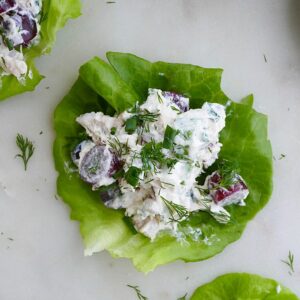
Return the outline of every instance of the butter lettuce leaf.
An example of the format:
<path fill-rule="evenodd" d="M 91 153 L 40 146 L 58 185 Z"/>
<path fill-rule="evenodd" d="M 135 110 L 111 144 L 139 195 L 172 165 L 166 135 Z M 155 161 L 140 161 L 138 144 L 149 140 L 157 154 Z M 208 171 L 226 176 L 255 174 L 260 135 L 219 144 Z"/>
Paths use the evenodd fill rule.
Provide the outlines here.
<path fill-rule="evenodd" d="M 232 300 L 234 299 L 245 300 L 298 300 L 299 298 L 289 290 L 274 280 L 261 277 L 261 276 L 244 273 L 234 273 L 221 276 L 211 282 L 199 287 L 194 293 L 190 299 L 191 300 Z"/>
<path fill-rule="evenodd" d="M 28 65 L 28 73 L 24 81 L 20 82 L 13 75 L 4 76 L 0 76 L 0 101 L 21 93 L 34 90 L 35 88 L 43 78 L 35 67 L 33 62 L 35 58 L 50 52 L 52 47 L 55 43 L 57 31 L 63 27 L 69 19 L 78 17 L 81 13 L 81 0 L 43 0 L 41 27 L 40 34 L 40 38 L 37 44 L 27 49 L 24 49 L 24 56 Z"/>
<path fill-rule="evenodd" d="M 54 124 L 56 135 L 54 146 L 55 167 L 58 172 L 57 189 L 60 196 L 71 208 L 71 218 L 80 222 L 80 227 L 85 246 L 85 254 L 89 255 L 95 252 L 106 250 L 113 256 L 131 258 L 138 271 L 149 272 L 156 267 L 179 259 L 187 262 L 203 260 L 215 255 L 220 252 L 229 244 L 239 239 L 246 225 L 267 202 L 272 193 L 272 152 L 267 133 L 267 117 L 255 111 L 252 107 L 253 96 L 245 97 L 242 103 L 233 102 L 223 93 L 220 86 L 222 69 L 209 69 L 191 65 L 160 62 L 152 63 L 130 54 L 108 52 L 108 58 L 113 67 L 98 58 L 94 58 L 81 67 L 79 78 L 70 91 L 58 105 L 54 114 Z M 201 107 L 205 101 L 226 104 L 227 110 L 226 126 L 221 135 L 222 148 L 220 158 L 229 160 L 236 164 L 249 187 L 250 193 L 245 207 L 231 206 L 229 210 L 233 217 L 233 221 L 227 225 L 219 224 L 208 214 L 204 212 L 193 213 L 188 220 L 181 224 L 182 240 L 165 233 L 161 234 L 152 242 L 145 236 L 132 230 L 124 217 L 124 212 L 106 208 L 103 204 L 97 191 L 92 191 L 90 186 L 83 182 L 71 161 L 70 154 L 75 145 L 83 139 L 84 129 L 76 123 L 75 119 L 81 114 L 93 111 L 102 111 L 107 114 L 112 114 L 130 107 L 137 101 L 146 101 L 148 87 L 159 88 L 180 93 L 190 98 L 192 107 Z M 200 228 L 203 235 L 190 234 Z M 141 79 L 141 84 L 136 83 Z"/>

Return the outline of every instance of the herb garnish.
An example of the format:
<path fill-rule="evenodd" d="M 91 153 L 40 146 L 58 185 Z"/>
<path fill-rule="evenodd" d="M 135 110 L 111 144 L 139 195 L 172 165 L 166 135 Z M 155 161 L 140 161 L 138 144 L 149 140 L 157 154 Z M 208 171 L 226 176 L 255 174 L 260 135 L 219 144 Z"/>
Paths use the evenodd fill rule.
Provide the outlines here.
<path fill-rule="evenodd" d="M 17 134 L 16 141 L 16 143 L 19 148 L 21 152 L 22 153 L 17 154 L 16 157 L 20 157 L 23 160 L 25 172 L 27 169 L 27 165 L 29 160 L 32 156 L 34 152 L 35 148 L 34 149 L 33 143 L 26 137 L 25 139 L 21 134 Z"/>
<path fill-rule="evenodd" d="M 139 176 L 142 172 L 142 170 L 141 169 L 134 166 L 131 166 L 125 174 L 124 177 L 127 182 L 134 187 L 136 187 L 137 186 L 140 179 Z"/>
<path fill-rule="evenodd" d="M 137 296 L 139 300 L 148 300 L 148 298 L 146 296 L 142 295 L 142 294 L 138 286 L 133 286 L 128 284 L 127 286 L 135 290 Z"/>
<path fill-rule="evenodd" d="M 160 115 L 160 113 L 153 113 L 147 110 L 148 109 L 141 110 L 137 102 L 131 111 L 128 112 L 133 113 L 135 115 L 125 121 L 125 131 L 130 134 L 131 134 L 138 128 L 136 127 L 140 127 L 144 128 L 141 130 L 149 131 L 149 123 L 157 121 L 157 120 Z"/>
<path fill-rule="evenodd" d="M 127 141 L 126 144 L 121 143 L 119 139 L 117 137 L 113 136 L 109 141 L 108 139 L 108 143 L 112 150 L 119 156 L 125 155 L 129 154 L 130 150 Z"/>
<path fill-rule="evenodd" d="M 187 294 L 187 292 L 185 295 L 177 299 L 178 300 L 186 300 Z"/>
<path fill-rule="evenodd" d="M 173 148 L 175 136 L 179 134 L 179 131 L 173 128 L 168 125 L 167 125 L 164 136 L 163 144 L 163 148 L 168 149 L 169 149 Z"/>
<path fill-rule="evenodd" d="M 267 62 L 267 58 L 265 54 L 263 54 L 264 60 L 266 64 Z"/>
<path fill-rule="evenodd" d="M 165 159 L 165 158 L 162 152 L 162 145 L 161 143 L 157 143 L 153 140 L 150 141 L 150 142 L 144 145 L 140 153 L 140 157 L 143 164 L 143 170 L 146 171 L 153 171 L 156 173 L 159 166 L 164 163 Z"/>
<path fill-rule="evenodd" d="M 167 208 L 171 216 L 170 218 L 169 218 L 171 222 L 180 222 L 187 218 L 189 216 L 189 212 L 188 211 L 184 206 L 180 205 L 168 200 L 162 196 L 160 194 L 160 196 Z M 178 216 L 178 218 L 176 218 L 175 214 L 179 215 Z"/>
<path fill-rule="evenodd" d="M 292 273 L 296 272 L 294 270 L 294 254 L 292 254 L 292 253 L 289 249 L 288 260 L 281 260 L 283 263 L 287 265 L 290 269 L 289 274 L 292 275 Z"/>
<path fill-rule="evenodd" d="M 286 155 L 281 153 L 280 158 L 279 156 L 279 160 L 281 160 L 286 157 Z"/>

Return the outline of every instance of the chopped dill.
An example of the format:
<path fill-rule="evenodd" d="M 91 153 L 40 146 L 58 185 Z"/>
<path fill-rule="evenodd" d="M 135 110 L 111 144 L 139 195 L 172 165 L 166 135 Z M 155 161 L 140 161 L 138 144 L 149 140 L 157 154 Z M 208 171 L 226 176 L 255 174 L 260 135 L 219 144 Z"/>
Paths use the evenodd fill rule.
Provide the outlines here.
<path fill-rule="evenodd" d="M 289 273 L 291 275 L 295 272 L 294 269 L 294 254 L 292 254 L 292 253 L 289 249 L 288 259 L 286 260 L 281 260 L 282 262 L 288 266 L 290 270 Z"/>
<path fill-rule="evenodd" d="M 160 194 L 160 196 L 167 208 L 171 217 L 169 218 L 171 222 L 180 222 L 187 218 L 189 216 L 189 212 L 188 211 L 184 206 L 180 205 L 168 200 L 162 196 Z M 176 219 L 176 213 L 178 217 Z"/>
<path fill-rule="evenodd" d="M 108 144 L 113 151 L 119 156 L 121 156 L 129 154 L 130 150 L 129 146 L 127 141 L 126 144 L 121 143 L 119 139 L 117 137 L 113 136 L 109 141 L 108 139 Z"/>
<path fill-rule="evenodd" d="M 127 284 L 127 286 L 133 289 L 133 291 L 134 289 L 139 300 L 148 300 L 148 298 L 146 296 L 142 295 L 142 294 L 138 286 L 135 286 Z"/>

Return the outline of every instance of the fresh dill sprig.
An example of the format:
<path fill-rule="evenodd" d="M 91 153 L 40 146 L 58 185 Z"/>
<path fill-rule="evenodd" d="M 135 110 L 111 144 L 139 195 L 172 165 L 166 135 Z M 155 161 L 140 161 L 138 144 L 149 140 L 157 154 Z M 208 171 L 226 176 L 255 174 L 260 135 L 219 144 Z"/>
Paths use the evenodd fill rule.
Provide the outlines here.
<path fill-rule="evenodd" d="M 189 213 L 187 209 L 183 206 L 170 201 L 160 195 L 160 196 L 167 208 L 169 212 L 171 217 L 169 218 L 171 222 L 180 222 L 187 218 L 189 215 Z M 178 216 L 178 218 L 176 218 L 176 213 Z"/>
<path fill-rule="evenodd" d="M 220 177 L 220 181 L 217 186 L 216 188 L 218 188 L 222 187 L 227 188 L 235 183 L 236 183 L 236 175 L 238 172 L 238 171 L 234 163 L 230 162 L 226 160 L 222 160 L 218 165 L 218 169 L 217 172 L 219 173 Z"/>
<path fill-rule="evenodd" d="M 29 160 L 32 156 L 34 152 L 35 148 L 33 145 L 33 144 L 27 137 L 25 138 L 20 134 L 18 132 L 16 139 L 16 143 L 21 152 L 22 153 L 17 154 L 16 157 L 20 157 L 23 160 L 25 172 L 27 169 L 27 165 Z"/>
<path fill-rule="evenodd" d="M 292 275 L 292 273 L 296 272 L 294 270 L 294 254 L 292 254 L 292 253 L 289 249 L 288 259 L 286 260 L 281 260 L 283 263 L 287 265 L 290 269 L 289 274 Z"/>
<path fill-rule="evenodd" d="M 108 144 L 115 153 L 119 156 L 121 156 L 129 154 L 130 150 L 127 141 L 126 144 L 121 143 L 119 139 L 115 136 L 113 136 L 109 141 L 108 139 Z"/>
<path fill-rule="evenodd" d="M 142 294 L 138 286 L 135 286 L 127 284 L 127 286 L 133 289 L 133 291 L 134 289 L 139 300 L 148 300 L 148 297 L 147 297 L 143 295 Z"/>
<path fill-rule="evenodd" d="M 204 207 L 209 214 L 218 222 L 222 224 L 225 224 L 232 220 L 230 215 L 225 209 L 221 211 L 217 212 L 213 212 L 210 210 L 210 206 L 211 200 L 205 198 L 200 200 L 199 201 Z M 198 186 L 200 193 L 200 194 L 202 193 Z"/>

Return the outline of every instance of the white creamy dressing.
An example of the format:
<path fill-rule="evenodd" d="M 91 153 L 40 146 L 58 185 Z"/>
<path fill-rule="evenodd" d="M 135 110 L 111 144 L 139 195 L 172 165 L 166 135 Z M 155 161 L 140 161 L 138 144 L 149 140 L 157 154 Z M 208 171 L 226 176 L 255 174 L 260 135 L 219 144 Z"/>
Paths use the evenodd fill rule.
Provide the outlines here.
<path fill-rule="evenodd" d="M 42 5 L 42 0 L 17 0 L 16 3 L 16 7 L 15 7 L 4 13 L 0 14 L 0 18 L 9 25 L 8 26 L 9 30 L 6 31 L 6 36 L 14 45 L 22 44 L 23 42 L 22 34 L 26 33 L 26 30 L 19 30 L 15 19 L 14 19 L 7 13 L 17 8 L 20 10 L 20 14 L 25 13 L 25 12 L 30 14 L 37 20 L 38 20 Z M 28 67 L 23 54 L 22 48 L 21 46 L 19 51 L 15 49 L 10 50 L 6 45 L 0 35 L 0 75 L 12 75 L 20 80 L 26 75 L 28 71 Z M 33 44 L 39 39 L 38 35 L 29 43 Z M 13 17 L 18 19 L 17 22 L 20 23 L 22 22 L 21 17 Z M 36 21 L 38 33 L 40 29 L 39 22 Z"/>
<path fill-rule="evenodd" d="M 139 176 L 140 180 L 138 187 L 134 188 L 123 179 L 119 180 L 121 195 L 106 203 L 110 207 L 116 209 L 125 208 L 127 216 L 132 217 L 135 228 L 153 240 L 161 230 L 169 230 L 175 233 L 179 222 L 170 222 L 170 213 L 163 199 L 182 206 L 189 212 L 200 210 L 210 210 L 215 214 L 222 214 L 228 217 L 227 222 L 230 218 L 230 214 L 222 207 L 212 202 L 203 204 L 203 196 L 195 186 L 197 177 L 208 167 L 215 162 L 222 145 L 219 141 L 219 134 L 225 125 L 225 106 L 214 103 L 204 103 L 201 109 L 191 109 L 186 112 L 180 112 L 179 107 L 167 97 L 163 96 L 162 91 L 157 89 L 149 89 L 149 95 L 146 102 L 140 106 L 141 110 L 146 110 L 152 113 L 159 113 L 157 120 L 148 124 L 149 130 L 128 134 L 125 130 L 124 122 L 133 115 L 127 111 L 116 117 L 107 116 L 100 112 L 87 113 L 77 118 L 77 122 L 84 127 L 95 144 L 103 143 L 109 147 L 108 142 L 111 137 L 111 128 L 117 128 L 114 136 L 123 143 L 127 143 L 131 150 L 130 154 L 121 157 L 125 162 L 124 170 L 127 171 L 128 165 L 141 167 L 142 163 L 138 156 L 143 146 L 140 142 L 141 138 L 143 143 L 153 141 L 158 143 L 163 141 L 167 125 L 179 131 L 174 140 L 175 147 L 184 146 L 188 147 L 187 160 L 179 160 L 171 171 L 164 166 L 150 175 L 143 173 Z M 171 150 L 162 149 L 167 158 L 171 155 Z"/>

